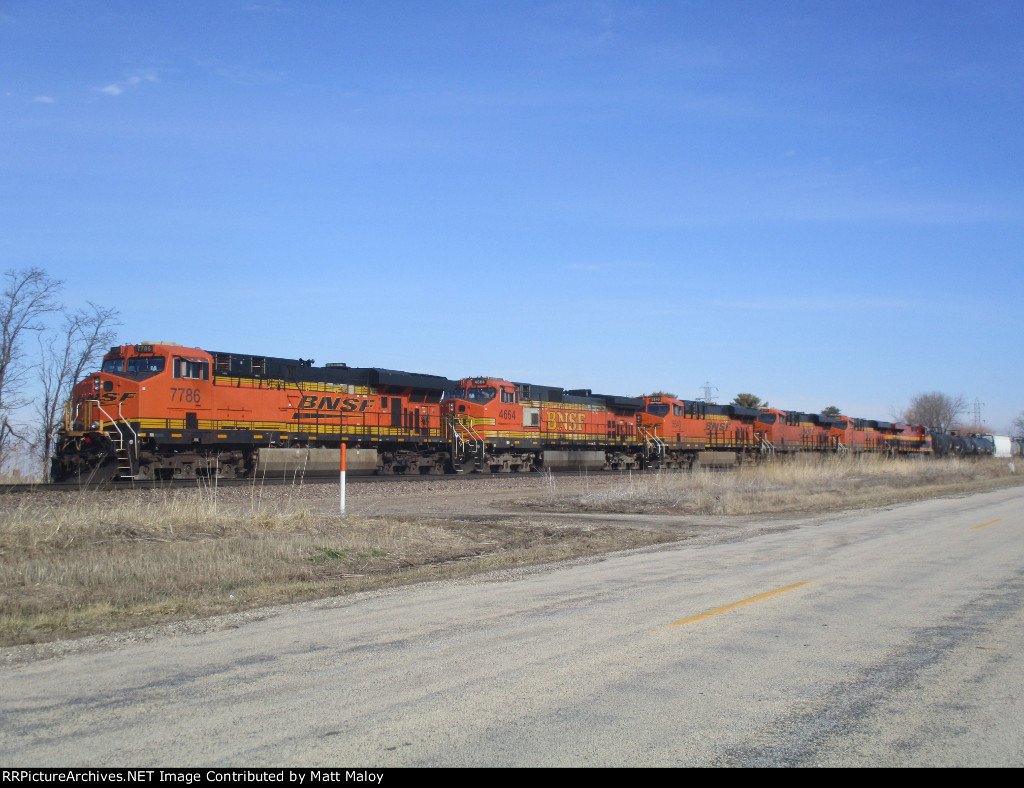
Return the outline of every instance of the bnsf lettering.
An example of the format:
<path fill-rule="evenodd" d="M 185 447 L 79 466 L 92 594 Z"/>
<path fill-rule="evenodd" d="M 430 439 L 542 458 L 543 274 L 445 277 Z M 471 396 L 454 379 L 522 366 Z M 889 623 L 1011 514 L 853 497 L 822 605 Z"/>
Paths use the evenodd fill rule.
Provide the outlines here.
<path fill-rule="evenodd" d="M 125 393 L 119 396 L 116 392 L 109 392 L 101 394 L 98 398 L 102 404 L 112 404 L 118 402 L 123 402 L 134 397 L 136 393 L 132 392 Z M 78 402 L 88 401 L 89 397 L 81 397 L 77 398 Z"/>
<path fill-rule="evenodd" d="M 556 411 L 547 411 L 547 428 L 549 431 L 582 432 L 585 430 L 585 413 L 567 413 Z"/>
<path fill-rule="evenodd" d="M 375 400 L 371 399 L 346 398 L 318 397 L 310 395 L 302 397 L 299 406 L 299 410 L 318 410 L 352 412 L 358 411 L 362 412 L 371 407 Z"/>

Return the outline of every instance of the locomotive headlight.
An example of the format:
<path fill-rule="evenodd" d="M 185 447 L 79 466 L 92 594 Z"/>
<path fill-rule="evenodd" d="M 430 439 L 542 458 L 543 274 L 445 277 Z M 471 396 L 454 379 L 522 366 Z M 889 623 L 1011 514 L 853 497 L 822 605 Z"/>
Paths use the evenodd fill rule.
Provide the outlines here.
<path fill-rule="evenodd" d="M 94 378 L 94 391 L 99 392 L 101 387 L 101 382 L 99 378 L 97 377 L 98 378 Z"/>
<path fill-rule="evenodd" d="M 90 426 L 90 430 L 95 431 L 99 430 L 100 424 L 98 421 L 93 421 Z"/>

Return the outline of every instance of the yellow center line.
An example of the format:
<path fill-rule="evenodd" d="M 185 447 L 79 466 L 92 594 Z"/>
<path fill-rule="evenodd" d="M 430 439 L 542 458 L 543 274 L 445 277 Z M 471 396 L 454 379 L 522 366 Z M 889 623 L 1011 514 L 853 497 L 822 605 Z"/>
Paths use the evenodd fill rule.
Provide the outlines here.
<path fill-rule="evenodd" d="M 974 527 L 970 530 L 976 530 L 994 524 L 1001 522 L 1003 518 L 1000 518 Z"/>
<path fill-rule="evenodd" d="M 680 626 L 701 620 L 739 608 L 743 606 L 757 602 L 779 594 L 787 592 L 808 584 L 815 581 L 804 581 L 777 589 L 743 600 L 687 618 L 672 623 L 668 626 Z"/>

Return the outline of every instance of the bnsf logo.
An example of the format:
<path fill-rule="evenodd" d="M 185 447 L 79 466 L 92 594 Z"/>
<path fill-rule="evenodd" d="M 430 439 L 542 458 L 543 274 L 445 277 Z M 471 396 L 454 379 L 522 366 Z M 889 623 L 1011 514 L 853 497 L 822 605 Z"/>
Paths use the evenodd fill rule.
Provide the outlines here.
<path fill-rule="evenodd" d="M 371 407 L 375 400 L 371 399 L 361 400 L 357 398 L 340 398 L 308 396 L 303 396 L 299 405 L 299 410 L 321 410 L 347 412 L 362 412 Z"/>
<path fill-rule="evenodd" d="M 120 402 L 124 402 L 137 396 L 134 392 L 129 392 L 122 394 L 115 392 L 106 392 L 92 396 L 86 395 L 75 395 L 74 400 L 75 405 L 91 401 L 98 401 L 102 404 L 114 404 Z"/>
<path fill-rule="evenodd" d="M 583 432 L 585 429 L 585 414 L 581 412 L 579 413 L 567 413 L 556 411 L 546 411 L 547 431 L 577 432 Z"/>

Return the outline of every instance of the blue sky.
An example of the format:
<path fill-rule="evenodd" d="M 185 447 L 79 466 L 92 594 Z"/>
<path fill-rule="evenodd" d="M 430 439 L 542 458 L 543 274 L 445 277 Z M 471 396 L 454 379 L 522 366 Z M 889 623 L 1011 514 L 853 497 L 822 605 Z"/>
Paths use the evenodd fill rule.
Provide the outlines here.
<path fill-rule="evenodd" d="M 373 2 L 0 0 L 0 270 L 39 266 L 65 281 L 68 302 L 94 300 L 121 309 L 123 342 L 170 340 L 199 347 L 431 372 L 452 377 L 488 374 L 534 383 L 633 395 L 662 388 L 693 399 L 709 381 L 724 402 L 745 390 L 782 407 L 816 411 L 833 403 L 852 415 L 888 419 L 917 393 L 936 390 L 981 400 L 986 423 L 1000 431 L 1024 408 L 1022 341 L 1024 206 L 1024 4 L 1011 1 L 671 2 Z"/>

